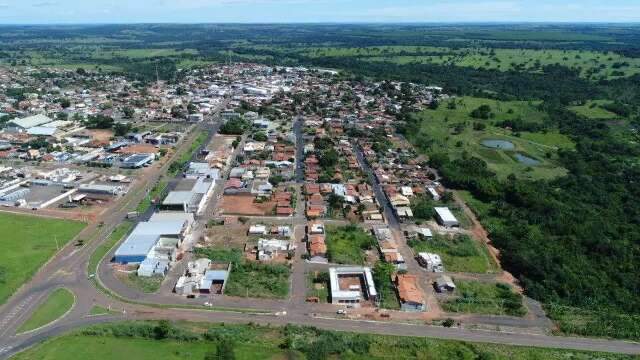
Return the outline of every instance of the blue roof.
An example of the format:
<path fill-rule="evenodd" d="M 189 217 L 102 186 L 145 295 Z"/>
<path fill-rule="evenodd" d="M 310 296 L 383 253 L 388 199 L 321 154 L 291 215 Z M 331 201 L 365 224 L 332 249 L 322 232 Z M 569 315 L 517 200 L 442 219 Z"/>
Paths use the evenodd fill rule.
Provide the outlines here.
<path fill-rule="evenodd" d="M 174 220 L 176 221 L 148 222 L 140 222 L 133 231 L 116 251 L 115 255 L 116 257 L 125 256 L 137 256 L 139 255 L 146 256 L 149 252 L 157 243 L 161 236 L 166 235 L 179 235 L 182 231 L 186 220 L 184 221 Z"/>

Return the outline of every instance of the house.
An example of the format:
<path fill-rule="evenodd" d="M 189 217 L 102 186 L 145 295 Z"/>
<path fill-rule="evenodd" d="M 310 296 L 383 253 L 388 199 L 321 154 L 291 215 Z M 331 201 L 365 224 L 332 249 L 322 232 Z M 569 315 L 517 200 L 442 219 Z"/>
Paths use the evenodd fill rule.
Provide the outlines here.
<path fill-rule="evenodd" d="M 418 312 L 426 311 L 426 302 L 423 294 L 418 285 L 417 275 L 401 274 L 397 274 L 395 281 L 401 306 L 401 311 Z"/>
<path fill-rule="evenodd" d="M 450 210 L 446 207 L 435 207 L 434 209 L 436 213 L 436 218 L 439 224 L 443 226 L 448 228 L 455 227 L 459 227 L 459 222 Z"/>
<path fill-rule="evenodd" d="M 248 234 L 251 235 L 266 235 L 267 233 L 267 229 L 265 225 L 257 224 L 255 225 L 251 225 L 248 231 Z"/>
<path fill-rule="evenodd" d="M 308 238 L 308 242 L 309 254 L 312 261 L 326 262 L 327 247 L 325 241 L 325 235 L 310 235 Z"/>
<path fill-rule="evenodd" d="M 263 261 L 270 261 L 277 257 L 279 254 L 286 253 L 290 250 L 292 250 L 291 243 L 290 241 L 273 239 L 260 239 L 257 246 L 258 256 L 258 260 Z"/>
<path fill-rule="evenodd" d="M 443 275 L 438 278 L 433 284 L 436 291 L 440 293 L 448 292 L 452 292 L 455 291 L 456 287 L 451 277 L 446 275 Z"/>
<path fill-rule="evenodd" d="M 421 266 L 425 267 L 427 271 L 432 272 L 444 272 L 444 266 L 442 261 L 439 255 L 432 253 L 420 252 L 417 259 Z"/>
<path fill-rule="evenodd" d="M 273 185 L 271 185 L 268 181 L 260 180 L 255 180 L 257 181 L 253 181 L 251 188 L 251 194 L 254 195 L 258 197 L 270 197 L 272 193 L 273 189 Z"/>

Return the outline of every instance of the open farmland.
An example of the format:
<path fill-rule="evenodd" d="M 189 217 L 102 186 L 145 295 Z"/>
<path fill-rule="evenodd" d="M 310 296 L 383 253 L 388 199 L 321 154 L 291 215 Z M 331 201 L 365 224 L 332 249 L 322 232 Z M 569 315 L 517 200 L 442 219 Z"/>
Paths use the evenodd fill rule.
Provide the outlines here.
<path fill-rule="evenodd" d="M 84 228 L 85 224 L 73 221 L 42 218 L 37 217 L 0 213 L 0 231 L 2 235 L 0 239 L 4 251 L 0 252 L 0 303 L 4 303 L 11 294 L 34 275 L 37 271 L 58 249 L 62 247 L 73 238 Z"/>

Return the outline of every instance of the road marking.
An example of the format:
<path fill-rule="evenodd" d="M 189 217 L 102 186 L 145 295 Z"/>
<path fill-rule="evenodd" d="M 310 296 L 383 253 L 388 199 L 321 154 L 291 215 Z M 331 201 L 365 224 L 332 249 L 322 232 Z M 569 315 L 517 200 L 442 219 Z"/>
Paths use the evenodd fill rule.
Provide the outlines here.
<path fill-rule="evenodd" d="M 33 299 L 34 295 L 30 295 L 16 306 L 9 312 L 5 318 L 0 321 L 0 326 L 1 334 L 4 334 L 8 329 L 6 328 L 11 321 L 27 306 L 32 299 Z"/>

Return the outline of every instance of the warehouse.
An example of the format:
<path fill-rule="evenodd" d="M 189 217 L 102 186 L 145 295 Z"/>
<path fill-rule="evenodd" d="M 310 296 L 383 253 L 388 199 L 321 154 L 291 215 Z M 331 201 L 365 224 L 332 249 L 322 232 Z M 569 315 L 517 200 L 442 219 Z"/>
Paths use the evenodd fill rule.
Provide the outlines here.
<path fill-rule="evenodd" d="M 139 223 L 132 232 L 117 250 L 115 254 L 115 262 L 124 264 L 137 263 L 142 263 L 154 249 L 161 239 L 163 239 L 163 245 L 166 244 L 165 239 L 176 239 L 176 247 L 181 243 L 189 227 L 188 220 L 173 220 L 171 221 L 152 221 Z"/>
<path fill-rule="evenodd" d="M 195 213 L 202 211 L 204 209 L 206 202 L 211 195 L 214 188 L 215 179 L 213 178 L 200 177 L 195 179 L 183 179 L 177 186 L 175 191 L 171 191 L 164 200 L 161 205 L 161 209 L 165 210 L 174 211 L 192 212 Z"/>
<path fill-rule="evenodd" d="M 455 227 L 459 227 L 459 223 L 457 219 L 447 207 L 435 207 L 434 209 L 436 213 L 436 217 L 438 222 L 443 226 L 448 228 Z"/>

